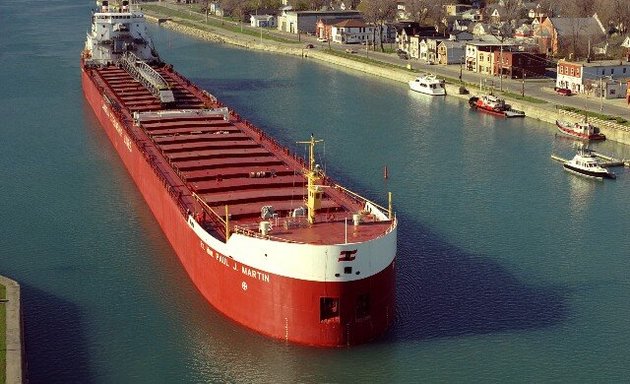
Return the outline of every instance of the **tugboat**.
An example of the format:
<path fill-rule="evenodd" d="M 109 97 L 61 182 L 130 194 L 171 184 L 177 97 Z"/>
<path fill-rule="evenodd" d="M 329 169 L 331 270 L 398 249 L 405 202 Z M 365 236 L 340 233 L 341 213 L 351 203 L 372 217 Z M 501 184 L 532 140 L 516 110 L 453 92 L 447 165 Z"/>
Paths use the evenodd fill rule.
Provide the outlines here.
<path fill-rule="evenodd" d="M 556 124 L 559 131 L 564 134 L 574 138 L 585 140 L 605 140 L 606 136 L 600 132 L 599 128 L 596 127 L 586 121 L 582 122 L 577 122 L 573 123 L 566 121 L 556 120 Z"/>
<path fill-rule="evenodd" d="M 616 179 L 616 175 L 612 172 L 602 166 L 597 159 L 588 148 L 581 146 L 576 154 L 572 159 L 565 162 L 563 164 L 564 169 L 572 173 L 590 178 L 603 179 Z"/>
<path fill-rule="evenodd" d="M 492 114 L 508 118 L 519 117 L 525 117 L 525 113 L 523 111 L 512 109 L 511 105 L 506 103 L 504 99 L 495 96 L 491 94 L 487 95 L 482 95 L 481 97 L 475 96 L 471 97 L 468 102 L 471 108 Z"/>

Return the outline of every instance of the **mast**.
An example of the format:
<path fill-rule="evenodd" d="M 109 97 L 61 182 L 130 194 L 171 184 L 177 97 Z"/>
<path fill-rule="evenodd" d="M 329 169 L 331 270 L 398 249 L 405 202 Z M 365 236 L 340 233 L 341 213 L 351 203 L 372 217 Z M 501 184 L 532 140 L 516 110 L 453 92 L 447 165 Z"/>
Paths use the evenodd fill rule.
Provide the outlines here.
<path fill-rule="evenodd" d="M 316 166 L 314 152 L 315 144 L 323 142 L 323 140 L 316 140 L 312 134 L 309 141 L 299 141 L 298 144 L 305 144 L 309 145 L 309 167 L 306 173 L 308 184 L 307 188 L 308 194 L 307 202 L 308 218 L 309 223 L 312 224 L 315 222 L 315 211 L 321 207 L 322 189 L 321 191 L 320 185 L 316 185 L 316 182 L 320 180 L 318 167 Z"/>

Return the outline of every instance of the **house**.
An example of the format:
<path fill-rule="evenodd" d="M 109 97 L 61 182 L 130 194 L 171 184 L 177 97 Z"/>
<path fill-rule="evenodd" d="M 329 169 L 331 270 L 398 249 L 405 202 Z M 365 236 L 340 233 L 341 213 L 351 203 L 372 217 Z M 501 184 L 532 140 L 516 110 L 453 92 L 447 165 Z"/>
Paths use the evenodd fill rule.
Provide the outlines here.
<path fill-rule="evenodd" d="M 446 15 L 453 16 L 457 16 L 463 13 L 472 9 L 472 5 L 460 4 L 449 4 L 444 6 Z"/>
<path fill-rule="evenodd" d="M 630 61 L 630 36 L 627 36 L 622 43 L 621 46 L 622 47 L 626 48 L 626 60 L 629 61 Z"/>
<path fill-rule="evenodd" d="M 501 74 L 508 78 L 540 78 L 544 76 L 546 71 L 547 61 L 545 54 L 534 53 L 523 51 L 516 51 L 508 49 L 503 51 L 494 50 L 494 62 L 493 75 L 497 75 Z"/>
<path fill-rule="evenodd" d="M 481 23 L 476 23 L 472 28 L 472 34 L 476 36 L 485 35 L 491 34 L 491 33 L 493 29 L 491 24 L 485 23 L 483 23 L 479 22 Z M 469 31 L 471 31 L 470 29 L 469 27 Z"/>
<path fill-rule="evenodd" d="M 562 51 L 571 51 L 575 55 L 582 53 L 589 57 L 590 53 L 585 51 L 589 41 L 594 44 L 604 40 L 606 37 L 606 31 L 596 13 L 593 17 L 579 18 L 561 18 L 557 17 L 547 18 L 540 24 L 540 28 L 536 32 L 535 37 L 539 38 L 540 51 L 555 55 Z"/>
<path fill-rule="evenodd" d="M 397 36 L 396 40 L 398 48 L 408 53 L 413 49 L 420 51 L 419 50 L 419 44 L 422 38 L 434 37 L 439 35 L 435 27 L 429 26 L 422 26 L 416 22 L 405 22 L 401 23 L 395 24 L 397 31 Z M 414 36 L 418 37 L 414 39 L 412 43 L 412 37 Z M 412 44 L 415 46 L 412 48 Z"/>
<path fill-rule="evenodd" d="M 464 63 L 465 49 L 466 42 L 460 41 L 445 40 L 440 42 L 437 48 L 437 63 L 445 65 L 454 64 L 460 64 Z"/>
<path fill-rule="evenodd" d="M 465 66 L 466 70 L 494 76 L 495 72 L 495 57 L 494 52 L 497 51 L 501 55 L 501 51 L 518 51 L 518 45 L 507 43 L 477 41 L 470 41 L 466 43 L 465 50 Z"/>
<path fill-rule="evenodd" d="M 514 37 L 517 38 L 523 38 L 530 37 L 533 35 L 533 31 L 531 25 L 527 24 L 524 24 L 514 30 Z"/>
<path fill-rule="evenodd" d="M 276 27 L 276 17 L 272 15 L 250 15 L 250 24 L 252 27 L 263 28 L 272 28 Z"/>
<path fill-rule="evenodd" d="M 446 38 L 440 36 L 436 37 L 422 37 L 418 35 L 411 38 L 410 51 L 408 52 L 411 58 L 419 59 L 428 63 L 433 63 L 437 62 L 437 47 L 440 42 L 446 40 Z"/>
<path fill-rule="evenodd" d="M 479 9 L 472 9 L 462 13 L 459 17 L 464 20 L 469 20 L 476 23 L 484 21 L 483 20 L 483 15 Z"/>
<path fill-rule="evenodd" d="M 215 15 L 220 17 L 224 17 L 225 13 L 219 2 L 211 2 L 208 6 L 208 12 Z"/>
<path fill-rule="evenodd" d="M 627 81 L 630 76 L 630 63 L 617 60 L 613 60 L 592 62 L 585 61 L 581 62 L 572 62 L 560 60 L 557 65 L 557 72 L 556 87 L 569 89 L 573 92 L 578 93 L 591 93 L 598 97 L 611 98 L 623 98 L 627 93 Z"/>
<path fill-rule="evenodd" d="M 455 19 L 452 25 L 452 30 L 459 31 L 464 31 L 468 30 L 471 25 L 474 23 L 470 20 L 459 19 Z"/>
<path fill-rule="evenodd" d="M 331 33 L 332 41 L 338 43 L 357 44 L 361 43 L 365 44 L 365 43 L 369 44 L 373 43 L 375 36 L 374 26 L 369 26 L 361 19 L 345 19 L 332 25 Z"/>
<path fill-rule="evenodd" d="M 535 7 L 530 7 L 528 10 L 527 14 L 530 19 L 536 19 L 539 21 L 541 21 L 548 16 L 548 13 L 542 7 L 540 3 L 539 3 L 534 6 Z"/>
<path fill-rule="evenodd" d="M 361 19 L 363 18 L 362 14 L 358 11 L 351 10 L 347 11 L 294 11 L 284 8 L 283 9 L 277 20 L 277 26 L 278 30 L 295 34 L 302 33 L 310 33 L 315 34 L 316 30 L 316 26 L 319 20 L 340 19 Z"/>

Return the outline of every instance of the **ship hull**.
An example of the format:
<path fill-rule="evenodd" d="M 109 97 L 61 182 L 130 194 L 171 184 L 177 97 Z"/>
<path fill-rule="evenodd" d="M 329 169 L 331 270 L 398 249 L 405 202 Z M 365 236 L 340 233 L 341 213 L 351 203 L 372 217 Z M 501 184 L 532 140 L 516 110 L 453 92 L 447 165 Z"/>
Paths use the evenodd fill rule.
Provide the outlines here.
<path fill-rule="evenodd" d="M 594 134 L 585 134 L 577 132 L 569 126 L 566 125 L 556 120 L 556 125 L 558 130 L 563 134 L 570 137 L 582 140 L 593 140 L 591 141 L 605 140 L 606 136 L 600 133 Z"/>
<path fill-rule="evenodd" d="M 142 153 L 141 149 L 122 127 L 124 123 L 110 109 L 105 97 L 97 86 L 88 68 L 82 68 L 82 83 L 84 94 L 101 125 L 141 193 L 194 285 L 208 302 L 230 319 L 264 335 L 291 342 L 316 346 L 332 347 L 365 343 L 383 334 L 390 326 L 394 317 L 395 287 L 395 264 L 393 260 L 385 269 L 371 276 L 359 280 L 340 282 L 311 281 L 272 274 L 239 262 L 218 252 L 201 239 L 195 231 L 193 222 L 188 222 L 187 217 L 176 202 L 177 196 L 156 174 L 153 166 Z M 321 297 L 339 296 L 339 315 L 335 318 L 321 319 Z M 370 295 L 370 307 L 358 319 L 356 308 L 359 293 Z"/>

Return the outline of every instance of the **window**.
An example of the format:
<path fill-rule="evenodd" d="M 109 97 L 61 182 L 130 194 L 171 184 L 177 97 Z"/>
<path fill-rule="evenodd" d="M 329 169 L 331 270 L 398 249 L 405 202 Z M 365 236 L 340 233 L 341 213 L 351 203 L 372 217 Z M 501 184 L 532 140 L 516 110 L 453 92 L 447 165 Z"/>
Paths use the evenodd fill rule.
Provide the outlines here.
<path fill-rule="evenodd" d="M 339 322 L 339 298 L 329 297 L 320 297 L 320 322 Z"/>
<path fill-rule="evenodd" d="M 610 74 L 614 74 L 614 68 L 611 68 L 610 70 Z"/>
<path fill-rule="evenodd" d="M 363 294 L 358 296 L 356 304 L 356 319 L 359 320 L 367 318 L 370 316 L 370 298 L 369 294 Z"/>
<path fill-rule="evenodd" d="M 572 77 L 574 74 L 574 68 L 572 67 L 570 73 Z"/>
<path fill-rule="evenodd" d="M 559 74 L 563 74 L 563 66 L 559 66 Z"/>

